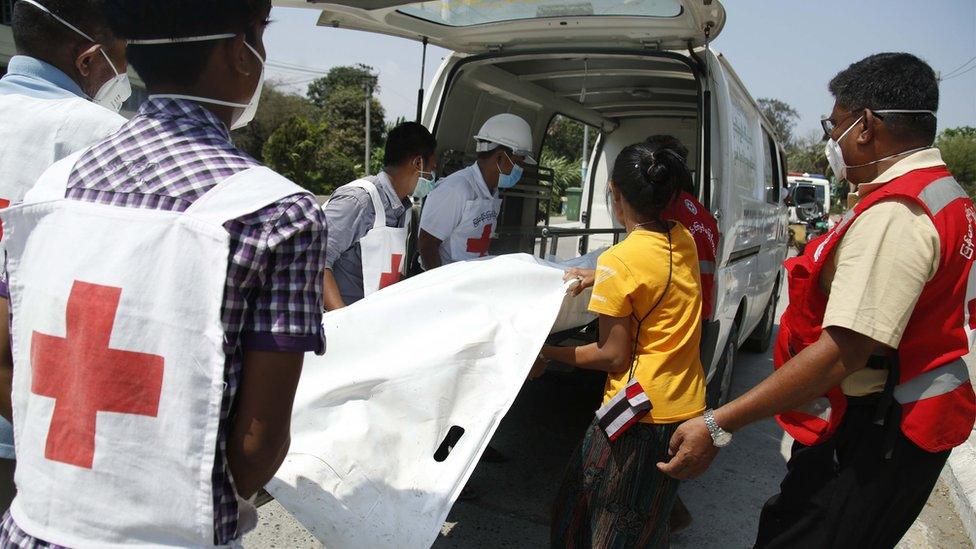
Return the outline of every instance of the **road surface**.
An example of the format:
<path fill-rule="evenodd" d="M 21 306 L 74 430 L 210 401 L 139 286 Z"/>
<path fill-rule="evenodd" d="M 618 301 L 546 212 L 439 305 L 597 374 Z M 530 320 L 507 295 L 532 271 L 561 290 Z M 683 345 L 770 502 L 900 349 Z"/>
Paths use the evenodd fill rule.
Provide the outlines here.
<path fill-rule="evenodd" d="M 511 459 L 506 464 L 481 464 L 469 484 L 480 496 L 475 500 L 456 503 L 434 548 L 542 548 L 548 546 L 549 505 L 558 486 L 566 462 L 592 418 L 603 390 L 600 375 L 554 372 L 526 385 L 492 442 Z M 696 519 L 691 528 L 672 537 L 672 548 L 741 548 L 752 547 L 761 506 L 775 492 L 783 475 L 790 442 L 772 419 L 737 432 L 731 446 L 722 451 L 706 475 L 684 484 L 679 492 Z M 947 496 L 947 488 L 941 481 L 924 511 L 899 548 L 972 548 L 961 522 Z M 259 528 L 245 538 L 245 547 L 318 547 L 316 541 L 275 502 L 260 508 Z M 742 394 L 770 373 L 772 366 L 771 356 L 740 352 L 736 360 L 732 386 L 734 395 Z"/>

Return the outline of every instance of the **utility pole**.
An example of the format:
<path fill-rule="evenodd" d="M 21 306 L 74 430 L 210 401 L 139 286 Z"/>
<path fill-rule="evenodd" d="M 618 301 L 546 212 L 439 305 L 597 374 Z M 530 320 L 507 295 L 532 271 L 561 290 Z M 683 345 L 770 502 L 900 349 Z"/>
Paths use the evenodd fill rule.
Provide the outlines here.
<path fill-rule="evenodd" d="M 371 101 L 373 89 L 372 83 L 369 76 L 364 83 L 365 99 L 365 172 L 367 176 L 371 175 Z"/>

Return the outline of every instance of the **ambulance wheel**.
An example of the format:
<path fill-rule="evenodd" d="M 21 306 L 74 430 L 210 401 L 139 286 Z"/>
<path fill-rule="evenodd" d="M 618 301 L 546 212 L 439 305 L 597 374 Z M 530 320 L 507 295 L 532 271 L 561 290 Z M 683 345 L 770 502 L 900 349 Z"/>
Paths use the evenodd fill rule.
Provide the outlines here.
<path fill-rule="evenodd" d="M 730 330 L 722 355 L 716 367 L 716 371 L 706 389 L 706 396 L 708 407 L 715 409 L 729 401 L 731 380 L 734 366 L 734 361 L 738 346 L 739 328 L 739 322 L 737 318 Z"/>
<path fill-rule="evenodd" d="M 770 296 L 769 300 L 760 323 L 746 341 L 743 347 L 748 351 L 756 353 L 766 353 L 769 349 L 771 345 L 775 321 L 775 315 L 778 302 L 779 290 L 779 282 L 777 281 Z"/>

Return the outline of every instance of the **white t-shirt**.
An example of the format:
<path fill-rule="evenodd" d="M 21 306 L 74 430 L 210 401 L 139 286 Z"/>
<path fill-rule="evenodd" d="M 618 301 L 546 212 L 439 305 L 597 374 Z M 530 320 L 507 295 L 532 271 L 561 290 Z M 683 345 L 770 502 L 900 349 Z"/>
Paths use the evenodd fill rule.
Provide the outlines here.
<path fill-rule="evenodd" d="M 475 163 L 444 178 L 426 200 L 421 214 L 420 229 L 441 241 L 439 250 L 442 264 L 447 264 L 467 258 L 452 258 L 449 242 L 453 233 L 457 231 L 462 221 L 462 213 L 468 201 L 482 199 L 498 199 L 497 188 L 494 194 L 490 192 L 479 167 Z"/>

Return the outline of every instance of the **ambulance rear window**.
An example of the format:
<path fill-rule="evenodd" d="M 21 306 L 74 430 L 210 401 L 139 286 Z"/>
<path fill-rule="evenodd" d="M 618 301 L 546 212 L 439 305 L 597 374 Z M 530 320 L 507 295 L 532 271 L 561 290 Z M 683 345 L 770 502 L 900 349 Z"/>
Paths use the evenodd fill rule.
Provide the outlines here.
<path fill-rule="evenodd" d="M 671 18 L 681 14 L 682 9 L 678 0 L 592 0 L 588 1 L 572 0 L 438 0 L 410 4 L 399 9 L 401 13 L 446 26 L 463 27 L 510 21 L 548 18 L 602 16 L 625 16 Z"/>

